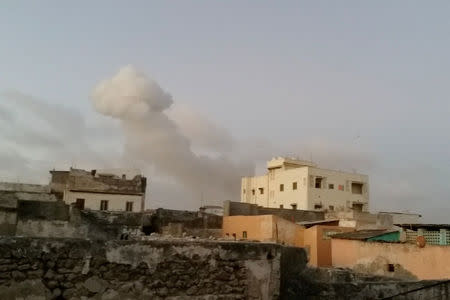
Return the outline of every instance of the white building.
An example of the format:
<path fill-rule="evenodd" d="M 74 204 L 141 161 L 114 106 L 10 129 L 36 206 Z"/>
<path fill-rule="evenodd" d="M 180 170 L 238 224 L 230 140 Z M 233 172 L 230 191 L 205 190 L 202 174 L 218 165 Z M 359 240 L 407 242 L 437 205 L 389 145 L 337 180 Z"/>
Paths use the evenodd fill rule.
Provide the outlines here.
<path fill-rule="evenodd" d="M 368 176 L 360 174 L 318 168 L 315 163 L 294 159 L 283 158 L 279 157 L 273 159 L 267 163 L 268 170 L 267 175 L 251 177 L 243 177 L 241 187 L 241 202 L 251 203 L 266 207 L 281 208 L 290 208 L 306 210 L 348 211 L 352 209 L 363 211 L 367 211 L 369 206 Z"/>
<path fill-rule="evenodd" d="M 100 210 L 109 211 L 117 211 L 140 212 L 144 210 L 146 185 L 146 178 L 140 175 L 139 170 L 124 170 L 120 169 L 106 170 L 96 170 L 88 171 L 71 168 L 69 171 L 50 171 L 52 177 L 49 185 L 52 193 L 68 204 L 74 203 L 80 209 Z"/>

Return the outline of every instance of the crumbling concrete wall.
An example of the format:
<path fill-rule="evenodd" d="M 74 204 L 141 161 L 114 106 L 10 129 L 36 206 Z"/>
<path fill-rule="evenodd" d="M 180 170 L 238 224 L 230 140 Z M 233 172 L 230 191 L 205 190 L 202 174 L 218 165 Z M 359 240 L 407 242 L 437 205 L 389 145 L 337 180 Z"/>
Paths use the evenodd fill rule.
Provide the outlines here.
<path fill-rule="evenodd" d="M 245 216 L 258 215 L 275 215 L 277 216 L 293 222 L 310 221 L 316 221 L 325 219 L 325 213 L 318 211 L 297 210 L 291 209 L 286 209 L 270 208 L 258 206 L 254 204 L 240 202 L 224 201 L 224 216 L 236 216 L 241 215 Z"/>
<path fill-rule="evenodd" d="M 15 235 L 16 230 L 17 216 L 17 200 L 15 196 L 11 193 L 0 193 L 0 235 L 4 235 L 11 236 Z"/>
<path fill-rule="evenodd" d="M 85 240 L 12 238 L 0 239 L 0 294 L 6 299 L 28 296 L 46 299 L 57 297 L 64 299 L 87 297 L 96 297 L 96 299 L 256 299 L 277 299 L 282 296 L 279 283 L 290 280 L 286 277 L 294 274 L 289 267 L 286 273 L 281 267 L 281 260 L 284 264 L 293 259 L 303 265 L 307 262 L 304 250 L 297 248 L 286 248 L 279 245 L 225 242 L 157 241 L 136 242 L 122 241 L 99 243 Z"/>
<path fill-rule="evenodd" d="M 192 235 L 206 237 L 210 235 L 219 236 L 222 228 L 222 216 L 221 216 L 199 212 L 163 209 L 159 208 L 152 212 L 145 214 L 143 221 L 144 230 L 146 234 L 153 232 L 177 236 L 181 233 L 185 232 L 189 235 Z"/>
<path fill-rule="evenodd" d="M 406 299 L 410 300 L 437 299 L 444 300 L 449 299 L 450 293 L 450 281 L 404 281 L 397 279 L 369 274 L 356 273 L 348 269 L 328 268 L 303 268 L 295 279 L 293 276 L 287 284 L 286 292 L 283 294 L 286 299 L 349 299 L 357 300 L 376 299 Z"/>

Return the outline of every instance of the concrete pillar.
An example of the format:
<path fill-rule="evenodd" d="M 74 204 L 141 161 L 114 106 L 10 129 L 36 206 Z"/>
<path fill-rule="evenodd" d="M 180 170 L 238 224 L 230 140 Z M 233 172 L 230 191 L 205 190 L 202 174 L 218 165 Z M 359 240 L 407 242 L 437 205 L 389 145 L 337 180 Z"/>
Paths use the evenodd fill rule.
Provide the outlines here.
<path fill-rule="evenodd" d="M 446 234 L 447 230 L 445 229 L 440 229 L 440 237 L 439 241 L 440 240 L 439 244 L 442 245 L 448 245 L 446 244 L 450 241 L 447 241 L 447 237 Z"/>

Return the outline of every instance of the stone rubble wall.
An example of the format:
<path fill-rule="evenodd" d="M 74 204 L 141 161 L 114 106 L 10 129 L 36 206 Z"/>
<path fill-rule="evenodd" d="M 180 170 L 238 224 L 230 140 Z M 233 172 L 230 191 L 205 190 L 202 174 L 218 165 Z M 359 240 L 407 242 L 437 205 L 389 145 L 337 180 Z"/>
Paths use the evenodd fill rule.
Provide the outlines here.
<path fill-rule="evenodd" d="M 4 237 L 0 239 L 0 295 L 5 299 L 146 299 L 280 299 L 280 283 L 285 272 L 280 269 L 283 253 L 287 248 L 290 256 L 296 256 L 306 265 L 306 256 L 303 249 L 285 247 L 273 244 L 177 240 L 125 241 L 94 242 L 88 240 Z"/>

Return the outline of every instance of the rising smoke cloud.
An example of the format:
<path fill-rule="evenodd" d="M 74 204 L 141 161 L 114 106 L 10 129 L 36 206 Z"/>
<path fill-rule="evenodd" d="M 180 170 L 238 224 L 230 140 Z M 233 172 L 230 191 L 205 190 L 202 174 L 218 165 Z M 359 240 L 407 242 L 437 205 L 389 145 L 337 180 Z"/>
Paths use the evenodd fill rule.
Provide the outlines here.
<path fill-rule="evenodd" d="M 240 177 L 253 173 L 254 167 L 251 163 L 236 163 L 220 151 L 213 157 L 206 155 L 199 155 L 192 150 L 192 143 L 190 138 L 183 134 L 184 130 L 168 116 L 168 110 L 173 103 L 172 96 L 166 92 L 153 80 L 147 77 L 132 66 L 126 66 L 111 78 L 101 82 L 94 88 L 91 98 L 95 109 L 100 113 L 120 120 L 126 141 L 125 154 L 144 166 L 149 164 L 153 166 L 158 173 L 172 178 L 195 193 L 199 199 L 203 198 L 206 202 L 219 204 L 224 200 L 238 200 L 240 188 Z M 185 120 L 181 123 L 192 124 L 198 121 L 193 118 L 189 121 Z M 204 144 L 212 144 L 215 142 L 209 143 L 204 141 Z"/>

